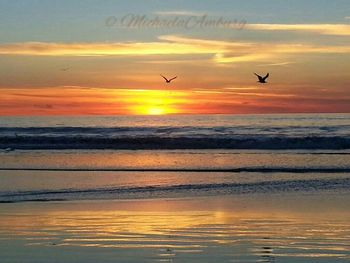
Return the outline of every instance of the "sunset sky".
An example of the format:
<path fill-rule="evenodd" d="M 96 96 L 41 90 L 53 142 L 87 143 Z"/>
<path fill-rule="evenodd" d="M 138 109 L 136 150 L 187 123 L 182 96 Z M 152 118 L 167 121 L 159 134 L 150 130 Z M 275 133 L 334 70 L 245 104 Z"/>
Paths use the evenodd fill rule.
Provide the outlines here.
<path fill-rule="evenodd" d="M 255 0 L 239 1 L 231 0 L 203 1 L 185 0 L 94 0 L 77 1 L 67 0 L 30 0 L 24 1 L 0 0 L 0 115 L 32 115 L 163 114 L 254 113 L 350 112 L 350 0 Z M 157 18 L 163 21 L 163 25 L 132 23 L 143 16 L 148 20 Z M 269 83 L 265 85 L 258 84 L 253 72 L 263 75 L 270 71 Z M 170 84 L 165 84 L 160 74 L 179 77 Z M 204 24 L 209 21 L 217 21 L 221 18 L 231 24 Z"/>

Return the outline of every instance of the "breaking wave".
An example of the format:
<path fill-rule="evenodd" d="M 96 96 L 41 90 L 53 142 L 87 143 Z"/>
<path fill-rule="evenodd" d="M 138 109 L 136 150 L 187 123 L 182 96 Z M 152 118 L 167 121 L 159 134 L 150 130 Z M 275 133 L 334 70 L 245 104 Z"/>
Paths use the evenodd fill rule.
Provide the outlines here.
<path fill-rule="evenodd" d="M 39 202 L 80 200 L 92 200 L 115 199 L 153 198 L 189 197 L 191 196 L 233 194 L 269 193 L 309 191 L 330 190 L 347 190 L 350 186 L 350 178 L 337 178 L 333 179 L 321 179 L 299 180 L 270 181 L 250 183 L 228 183 L 206 184 L 185 184 L 177 185 L 134 187 L 114 187 L 90 189 L 73 189 L 51 190 L 0 192 L 0 203 L 30 202 L 41 201 Z"/>
<path fill-rule="evenodd" d="M 335 150 L 350 149 L 350 136 L 344 133 L 344 129 L 349 131 L 350 127 L 314 127 L 308 130 L 304 127 L 294 128 L 291 132 L 289 127 L 260 128 L 242 127 L 128 127 L 109 128 L 89 127 L 62 127 L 20 128 L 2 127 L 0 130 L 0 149 L 97 149 L 151 149 L 269 149 L 275 150 L 284 149 L 331 149 Z M 338 133 L 335 129 L 339 129 Z"/>

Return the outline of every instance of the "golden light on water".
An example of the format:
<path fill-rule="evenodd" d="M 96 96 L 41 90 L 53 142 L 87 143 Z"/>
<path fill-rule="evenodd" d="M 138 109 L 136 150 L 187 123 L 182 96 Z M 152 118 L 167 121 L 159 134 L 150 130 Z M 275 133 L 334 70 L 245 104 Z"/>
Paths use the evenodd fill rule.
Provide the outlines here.
<path fill-rule="evenodd" d="M 147 254 L 159 260 L 168 262 L 175 258 L 176 253 L 185 253 L 189 255 L 197 255 L 201 252 L 203 259 L 213 253 L 213 249 L 221 249 L 228 258 L 234 257 L 238 258 L 242 256 L 242 247 L 246 245 L 251 257 L 264 259 L 257 261 L 268 262 L 263 260 L 278 257 L 288 257 L 296 260 L 300 258 L 317 258 L 331 262 L 338 259 L 349 260 L 348 249 L 348 213 L 342 213 L 343 218 L 339 220 L 324 218 L 315 221 L 322 212 L 317 210 L 315 214 L 305 214 L 290 210 L 281 210 L 272 206 L 267 206 L 268 210 L 234 209 L 230 210 L 210 207 L 214 204 L 205 200 L 176 200 L 164 200 L 142 201 L 132 202 L 120 202 L 110 201 L 82 203 L 68 203 L 42 209 L 42 204 L 31 205 L 31 209 L 26 211 L 26 217 L 17 216 L 23 212 L 24 207 L 14 207 L 7 211 L 0 211 L 3 219 L 0 223 L 0 238 L 18 243 L 25 246 L 40 249 L 56 247 L 71 249 L 87 248 L 114 249 L 119 258 L 130 258 L 130 250 L 126 252 L 120 249 L 143 249 L 137 257 L 143 257 Z M 253 202 L 231 199 L 221 199 L 219 203 L 227 205 L 240 206 L 248 204 L 257 205 Z M 17 246 L 9 251 L 14 252 L 21 247 Z M 327 248 L 326 252 L 319 253 Z M 247 240 L 251 240 L 248 245 Z"/>

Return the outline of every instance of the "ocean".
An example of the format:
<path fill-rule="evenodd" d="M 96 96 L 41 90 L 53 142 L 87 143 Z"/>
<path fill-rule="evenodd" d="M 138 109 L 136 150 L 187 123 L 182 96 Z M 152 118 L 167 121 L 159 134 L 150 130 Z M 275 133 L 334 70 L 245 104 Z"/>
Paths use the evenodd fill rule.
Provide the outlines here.
<path fill-rule="evenodd" d="M 31 117 L 0 117 L 0 202 L 51 201 L 151 198 L 223 195 L 236 195 L 254 193 L 307 192 L 314 191 L 346 191 L 350 185 L 350 114 L 284 114 L 278 115 L 183 115 L 157 116 Z"/>
<path fill-rule="evenodd" d="M 350 196 L 350 114 L 300 114 L 296 115 L 244 115 L 156 116 L 115 117 L 109 116 L 83 117 L 0 117 L 0 261 L 5 263 L 22 262 L 30 263 L 45 262 L 282 262 L 335 262 L 344 263 L 350 260 L 350 212 L 348 207 Z"/>
<path fill-rule="evenodd" d="M 316 150 L 320 149 L 341 150 L 350 148 L 350 114 L 301 114 L 293 115 L 202 115 L 138 116 L 133 117 L 127 116 L 117 117 L 113 116 L 81 117 L 0 117 L 0 148 L 29 149 L 27 150 L 46 149 L 52 150 L 59 149 L 94 149 L 137 150 L 178 149 L 269 149 L 273 150 L 300 149 Z"/>

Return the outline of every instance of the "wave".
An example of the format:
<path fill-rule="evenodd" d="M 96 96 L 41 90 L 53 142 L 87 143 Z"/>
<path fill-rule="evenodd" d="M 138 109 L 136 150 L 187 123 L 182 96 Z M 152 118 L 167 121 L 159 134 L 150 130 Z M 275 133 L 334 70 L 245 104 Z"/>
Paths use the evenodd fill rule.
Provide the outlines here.
<path fill-rule="evenodd" d="M 108 127 L 101 126 L 91 127 L 72 127 L 68 126 L 52 127 L 0 127 L 0 135 L 38 135 L 42 134 L 53 135 L 87 135 L 96 136 L 101 135 L 112 136 L 133 136 L 141 134 L 162 136 L 160 135 L 169 135 L 173 136 L 190 135 L 202 136 L 207 135 L 235 135 L 258 134 L 271 135 L 276 134 L 293 135 L 303 135 L 307 134 L 322 135 L 330 134 L 331 135 L 350 135 L 350 125 L 346 124 L 328 125 L 323 125 L 315 126 L 311 124 L 307 125 L 285 125 L 281 126 L 275 124 L 271 126 L 257 125 L 240 125 L 234 124 L 226 126 L 182 126 L 177 124 L 176 126 L 130 126 Z"/>
<path fill-rule="evenodd" d="M 214 173 L 218 172 L 223 173 L 241 173 L 245 172 L 250 173 L 350 173 L 350 167 L 249 167 L 227 168 L 65 168 L 26 168 L 22 167 L 18 168 L 8 167 L 0 167 L 0 171 L 44 171 L 53 172 L 57 171 L 66 172 L 168 172 L 187 173 L 191 172 L 196 173 L 204 172 L 202 173 Z"/>
<path fill-rule="evenodd" d="M 244 138 L 229 138 L 207 137 L 202 138 L 190 137 L 179 137 L 175 138 L 169 137 L 135 137 L 113 138 L 105 138 L 78 136 L 74 137 L 61 136 L 57 137 L 43 136 L 23 136 L 16 138 L 6 137 L 0 137 L 0 149 L 44 150 L 53 149 L 100 149 L 143 150 L 160 150 L 165 149 L 169 150 L 176 149 L 264 149 L 268 150 L 291 149 L 296 149 L 343 150 L 350 149 L 350 138 L 338 137 L 318 137 L 314 136 L 300 137 L 275 137 L 253 136 L 247 136 Z"/>
<path fill-rule="evenodd" d="M 350 149 L 350 135 L 344 134 L 344 132 L 330 132 L 331 127 L 321 127 L 309 129 L 305 127 L 300 127 L 292 129 L 285 127 L 263 128 L 239 126 L 239 127 L 130 127 L 107 128 L 95 127 L 68 127 L 14 128 L 4 127 L 0 128 L 0 149 L 104 149 L 273 149 L 328 149 L 333 150 Z"/>
<path fill-rule="evenodd" d="M 337 126 L 303 127 L 253 127 L 247 126 L 225 127 L 205 127 L 185 126 L 183 127 L 116 127 L 112 128 L 98 127 L 0 127 L 0 149 L 75 149 L 160 149 L 270 149 L 274 150 L 283 149 L 324 149 L 335 150 L 350 149 L 350 127 Z"/>
<path fill-rule="evenodd" d="M 251 183 L 230 183 L 208 184 L 188 184 L 164 186 L 130 187 L 118 187 L 90 189 L 71 189 L 53 190 L 6 192 L 0 193 L 0 203 L 30 202 L 41 201 L 39 202 L 58 201 L 85 200 L 118 199 L 153 198 L 165 198 L 208 195 L 240 194 L 263 193 L 296 192 L 320 191 L 321 190 L 348 190 L 350 186 L 350 178 L 339 178 L 335 179 L 321 179 L 299 180 L 271 181 Z"/>

